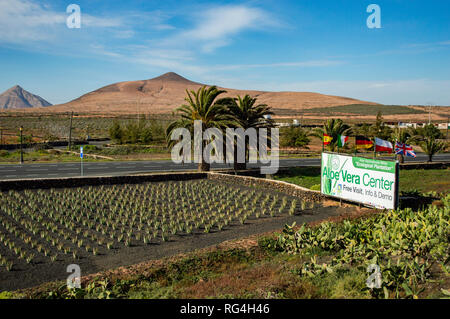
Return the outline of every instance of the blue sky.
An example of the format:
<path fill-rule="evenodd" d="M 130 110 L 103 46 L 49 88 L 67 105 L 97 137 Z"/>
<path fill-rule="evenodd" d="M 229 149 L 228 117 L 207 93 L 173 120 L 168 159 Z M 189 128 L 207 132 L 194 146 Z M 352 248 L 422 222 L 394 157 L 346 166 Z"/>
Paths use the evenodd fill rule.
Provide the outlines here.
<path fill-rule="evenodd" d="M 411 0 L 304 0 L 284 1 L 280 0 L 246 1 L 153 1 L 149 0 L 121 1 L 107 0 L 67 1 L 0 0 L 0 92 L 17 84 L 55 104 L 63 103 L 102 86 L 121 81 L 148 79 L 169 71 L 174 71 L 194 81 L 231 88 L 277 91 L 309 91 L 346 96 L 388 104 L 421 104 L 450 105 L 450 1 L 444 0 L 425 1 Z M 81 7 L 81 29 L 69 29 L 66 25 L 66 8 L 72 2 Z M 381 7 L 381 29 L 369 29 L 366 24 L 367 16 L 366 8 L 373 2 Z"/>

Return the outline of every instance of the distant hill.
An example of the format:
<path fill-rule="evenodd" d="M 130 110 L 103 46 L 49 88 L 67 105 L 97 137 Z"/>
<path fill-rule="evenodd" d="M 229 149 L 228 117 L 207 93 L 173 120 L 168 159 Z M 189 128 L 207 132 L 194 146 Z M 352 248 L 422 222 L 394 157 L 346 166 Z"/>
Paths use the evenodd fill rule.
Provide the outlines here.
<path fill-rule="evenodd" d="M 53 106 L 41 110 L 45 112 L 66 112 L 73 111 L 81 113 L 93 113 L 114 115 L 128 113 L 155 114 L 170 113 L 185 102 L 186 90 L 196 90 L 204 84 L 191 81 L 173 72 L 169 72 L 158 77 L 146 80 L 119 82 L 95 90 L 67 103 Z M 275 109 L 292 110 L 298 111 L 309 108 L 325 107 L 354 104 L 377 104 L 350 98 L 307 92 L 273 92 L 249 90 L 240 90 L 223 88 L 228 92 L 223 97 L 249 94 L 258 99 L 258 103 L 265 103 Z"/>
<path fill-rule="evenodd" d="M 19 85 L 15 85 L 15 86 L 0 94 L 0 109 L 20 109 L 24 108 L 45 107 L 53 105 L 39 96 L 33 94 L 25 90 L 21 87 Z"/>

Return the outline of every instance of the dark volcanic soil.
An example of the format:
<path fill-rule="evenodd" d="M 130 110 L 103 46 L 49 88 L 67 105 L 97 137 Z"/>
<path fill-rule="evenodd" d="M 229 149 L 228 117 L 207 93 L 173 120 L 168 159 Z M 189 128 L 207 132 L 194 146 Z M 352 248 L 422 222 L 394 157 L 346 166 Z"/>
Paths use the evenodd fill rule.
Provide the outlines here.
<path fill-rule="evenodd" d="M 289 216 L 251 218 L 242 225 L 238 223 L 231 224 L 220 231 L 216 230 L 209 233 L 197 232 L 190 235 L 176 235 L 170 237 L 170 241 L 111 250 L 108 255 L 89 256 L 76 261 L 81 268 L 82 276 L 123 266 L 131 265 L 145 261 L 158 259 L 215 245 L 227 240 L 243 238 L 252 235 L 280 229 L 286 224 L 290 224 L 294 222 L 298 224 L 316 221 L 339 215 L 355 208 L 331 207 L 317 207 L 312 210 L 308 209 L 297 215 Z M 35 286 L 47 282 L 57 280 L 64 280 L 70 275 L 66 271 L 68 265 L 74 263 L 74 260 L 68 257 L 60 256 L 58 260 L 53 263 L 40 263 L 19 267 L 9 272 L 2 268 L 0 272 L 0 291 L 20 289 Z"/>

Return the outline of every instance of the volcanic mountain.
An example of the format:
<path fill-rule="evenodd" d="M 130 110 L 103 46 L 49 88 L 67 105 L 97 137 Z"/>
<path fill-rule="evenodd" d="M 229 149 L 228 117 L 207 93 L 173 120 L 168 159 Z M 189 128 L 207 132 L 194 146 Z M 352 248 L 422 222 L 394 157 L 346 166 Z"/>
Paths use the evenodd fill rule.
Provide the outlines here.
<path fill-rule="evenodd" d="M 24 108 L 45 107 L 53 105 L 39 96 L 33 94 L 25 90 L 21 87 L 19 85 L 15 85 L 15 86 L 9 89 L 0 95 L 0 109 L 19 109 Z"/>
<path fill-rule="evenodd" d="M 148 114 L 155 114 L 170 113 L 185 102 L 186 90 L 196 90 L 205 84 L 191 81 L 173 72 L 169 72 L 155 78 L 145 80 L 121 82 L 109 85 L 93 91 L 67 103 L 53 106 L 41 111 L 54 112 L 64 112 L 73 111 L 81 113 L 116 114 L 129 114 L 133 113 Z M 228 92 L 223 97 L 230 96 L 234 97 L 238 95 L 243 96 L 247 94 L 257 98 L 257 102 L 267 104 L 276 110 L 278 109 L 299 111 L 306 108 L 312 108 L 354 104 L 377 104 L 349 98 L 306 92 L 275 92 L 229 89 L 223 88 Z"/>

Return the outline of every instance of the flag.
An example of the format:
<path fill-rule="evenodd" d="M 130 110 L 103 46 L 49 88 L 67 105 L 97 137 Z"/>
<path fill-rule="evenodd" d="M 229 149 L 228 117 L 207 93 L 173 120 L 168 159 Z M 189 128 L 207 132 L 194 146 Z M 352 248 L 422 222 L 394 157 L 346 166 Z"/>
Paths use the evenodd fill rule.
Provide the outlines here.
<path fill-rule="evenodd" d="M 375 140 L 376 148 L 376 152 L 385 152 L 392 153 L 393 149 L 392 143 L 388 141 L 380 139 L 376 137 Z"/>
<path fill-rule="evenodd" d="M 340 135 L 338 137 L 338 147 L 342 147 L 346 144 L 348 140 L 348 136 L 344 136 Z"/>
<path fill-rule="evenodd" d="M 365 148 L 368 149 L 372 147 L 373 146 L 373 142 L 369 139 L 363 136 L 356 136 L 356 148 L 359 149 Z"/>
<path fill-rule="evenodd" d="M 329 145 L 333 138 L 330 136 L 326 134 L 323 134 L 323 144 L 325 145 Z"/>
<path fill-rule="evenodd" d="M 406 155 L 404 156 L 414 157 L 415 159 L 416 155 L 412 147 L 411 146 L 404 143 L 400 143 L 396 141 L 395 148 L 395 154 Z"/>

